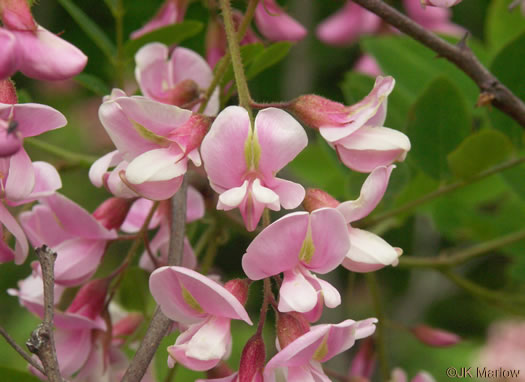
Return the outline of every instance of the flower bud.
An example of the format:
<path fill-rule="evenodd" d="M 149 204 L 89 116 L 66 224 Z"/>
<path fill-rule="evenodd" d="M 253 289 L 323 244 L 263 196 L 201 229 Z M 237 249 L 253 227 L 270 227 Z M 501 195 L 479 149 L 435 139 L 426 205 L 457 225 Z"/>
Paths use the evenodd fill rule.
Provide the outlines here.
<path fill-rule="evenodd" d="M 370 337 L 362 341 L 358 351 L 354 357 L 351 364 L 349 374 L 350 377 L 360 377 L 366 380 L 371 379 L 374 369 L 376 361 L 373 339 Z"/>
<path fill-rule="evenodd" d="M 343 126 L 344 124 L 349 122 L 349 112 L 346 106 L 342 104 L 314 94 L 310 94 L 301 96 L 291 102 L 287 109 L 290 111 L 305 124 L 313 128 L 319 129 L 325 126 Z"/>
<path fill-rule="evenodd" d="M 112 327 L 112 334 L 114 338 L 120 337 L 124 337 L 129 335 L 133 333 L 140 325 L 144 321 L 144 317 L 141 313 L 135 312 L 129 314 L 115 323 Z"/>
<path fill-rule="evenodd" d="M 37 27 L 30 10 L 27 0 L 0 0 L 0 17 L 5 28 L 15 30 L 25 30 L 36 31 Z"/>
<path fill-rule="evenodd" d="M 185 80 L 178 82 L 173 89 L 170 90 L 170 98 L 168 103 L 176 106 L 183 107 L 187 104 L 191 104 L 199 98 L 199 88 L 196 82 L 190 79 L 185 79 Z"/>
<path fill-rule="evenodd" d="M 0 103 L 7 104 L 16 104 L 18 101 L 16 91 L 13 83 L 10 79 L 0 80 Z"/>
<path fill-rule="evenodd" d="M 411 329 L 411 331 L 418 340 L 427 345 L 435 347 L 447 347 L 455 345 L 461 341 L 461 337 L 455 334 L 441 329 L 433 328 L 429 326 L 425 325 L 419 325 Z"/>
<path fill-rule="evenodd" d="M 200 114 L 193 114 L 184 124 L 173 131 L 167 138 L 177 143 L 184 153 L 187 154 L 199 147 L 211 124 L 211 120 L 210 118 Z"/>
<path fill-rule="evenodd" d="M 278 313 L 276 326 L 277 328 L 277 335 L 281 349 L 283 349 L 289 344 L 302 335 L 308 332 L 310 329 L 308 322 L 305 317 L 301 314 L 296 312 L 290 312 L 288 313 Z"/>
<path fill-rule="evenodd" d="M 300 41 L 306 36 L 307 32 L 303 26 L 290 16 L 273 0 L 263 0 L 259 2 L 255 11 L 255 21 L 261 34 L 271 41 L 279 41 L 283 40 L 288 41 Z"/>
<path fill-rule="evenodd" d="M 102 279 L 97 279 L 89 282 L 80 288 L 71 304 L 65 312 L 78 314 L 88 318 L 93 319 L 100 315 L 105 304 L 105 300 L 110 280 L 106 278 Z"/>
<path fill-rule="evenodd" d="M 130 35 L 131 39 L 137 39 L 142 36 L 155 30 L 172 24 L 178 23 L 183 21 L 189 1 L 187 0 L 166 0 L 153 18 L 141 28 L 135 31 Z"/>
<path fill-rule="evenodd" d="M 260 333 L 257 333 L 249 339 L 244 347 L 241 355 L 238 378 L 238 382 L 251 382 L 260 378 L 262 381 L 262 371 L 264 367 L 266 355 L 264 342 Z"/>
<path fill-rule="evenodd" d="M 245 305 L 248 298 L 249 288 L 250 284 L 248 279 L 234 279 L 229 281 L 224 285 L 225 289 L 234 295 L 239 301 L 243 305 Z"/>
<path fill-rule="evenodd" d="M 105 227 L 109 230 L 114 229 L 119 229 L 125 219 L 132 204 L 133 200 L 129 199 L 125 199 L 116 197 L 111 197 L 98 206 L 96 210 L 93 212 L 93 216 Z"/>
<path fill-rule="evenodd" d="M 336 208 L 340 203 L 328 193 L 320 189 L 314 189 L 310 188 L 306 190 L 305 200 L 304 198 L 303 202 L 303 206 L 306 211 L 311 212 L 318 209 L 326 207 L 332 208 Z"/>

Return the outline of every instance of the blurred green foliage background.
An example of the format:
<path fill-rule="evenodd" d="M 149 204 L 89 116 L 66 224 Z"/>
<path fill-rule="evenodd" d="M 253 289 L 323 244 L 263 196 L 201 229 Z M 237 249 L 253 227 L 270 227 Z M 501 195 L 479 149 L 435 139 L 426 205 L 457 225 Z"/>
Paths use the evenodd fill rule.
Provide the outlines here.
<path fill-rule="evenodd" d="M 259 102 L 288 100 L 305 93 L 315 93 L 348 104 L 356 102 L 371 90 L 374 79 L 350 70 L 361 52 L 373 54 L 385 74 L 394 76 L 397 85 L 389 100 L 389 111 L 386 126 L 405 132 L 411 138 L 412 148 L 405 162 L 396 165 L 387 194 L 374 215 L 392 210 L 448 184 L 466 182 L 494 166 L 523 155 L 523 129 L 495 108 L 475 108 L 479 91 L 467 76 L 431 51 L 402 35 L 367 36 L 351 47 L 337 48 L 324 45 L 315 36 L 315 26 L 342 5 L 344 1 L 315 1 L 291 0 L 286 2 L 288 11 L 309 29 L 308 38 L 291 47 L 286 57 L 248 81 L 253 98 Z M 377 273 L 387 318 L 407 326 L 423 322 L 452 331 L 464 337 L 462 344 L 448 349 L 430 348 L 420 343 L 406 331 L 387 327 L 387 346 L 390 365 L 403 367 L 411 375 L 422 369 L 429 371 L 439 380 L 445 380 L 445 368 L 476 366 L 475 359 L 491 322 L 525 312 L 525 306 L 516 306 L 512 313 L 467 293 L 433 269 L 389 268 Z M 525 218 L 525 166 L 521 165 L 485 178 L 371 226 L 391 244 L 404 249 L 404 256 L 435 256 L 445 249 L 465 247 L 523 229 Z M 96 93 L 72 81 L 57 84 L 34 81 L 19 75 L 15 76 L 21 102 L 36 102 L 50 105 L 64 113 L 69 122 L 67 127 L 37 138 L 76 153 L 98 156 L 114 149 L 96 116 L 102 93 L 116 85 L 117 73 L 101 50 L 62 6 L 66 1 L 42 0 L 32 8 L 37 21 L 82 49 L 90 58 L 84 73 L 91 75 L 88 87 L 96 87 Z M 511 13 L 506 9 L 511 0 L 465 0 L 453 10 L 453 21 L 470 31 L 469 45 L 484 64 L 520 97 L 525 98 L 525 79 L 523 61 L 525 54 L 525 17 L 517 10 Z M 350 171 L 339 162 L 334 152 L 314 131 L 308 130 L 310 145 L 283 172 L 285 177 L 299 181 L 306 186 L 324 189 L 342 201 L 356 198 L 365 176 Z M 458 274 L 486 288 L 525 293 L 525 242 L 518 242 L 492 252 L 457 269 Z M 227 239 L 221 242 L 213 269 L 227 278 L 242 276 L 240 260 L 252 237 L 230 221 L 213 212 L 212 200 L 207 218 L 189 226 L 190 238 L 194 244 L 213 219 L 219 219 L 217 234 Z M 18 305 L 17 300 L 4 292 L 30 273 L 29 260 L 25 265 L 1 264 L 0 322 L 22 344 L 39 321 Z M 325 311 L 324 322 L 339 322 L 346 318 L 361 319 L 375 315 L 364 277 L 341 269 L 330 275 L 330 281 L 342 291 L 343 303 L 339 309 Z M 63 193 L 91 211 L 109 195 L 91 185 L 85 167 L 66 167 L 64 161 L 30 144 L 27 148 L 33 160 L 46 160 L 62 168 Z M 147 274 L 137 268 L 127 275 L 118 298 L 123 307 L 150 315 L 154 307 L 147 289 Z M 125 0 L 124 35 L 128 36 L 155 13 L 161 1 Z M 114 42 L 115 22 L 105 1 L 73 1 Z M 0 341 L 0 375 L 3 380 L 34 380 L 25 374 L 9 377 L 7 369 L 26 370 L 25 362 L 4 343 Z M 255 330 L 244 325 L 234 325 L 234 350 L 228 364 L 236 369 L 243 344 Z M 105 274 L 124 258 L 126 243 L 111 246 L 99 274 Z M 190 5 L 186 18 L 207 24 L 207 12 L 199 0 Z M 166 372 L 166 346 L 174 340 L 172 335 L 164 341 L 156 361 L 157 374 L 162 378 Z M 198 33 L 181 44 L 204 54 L 205 27 Z M 345 374 L 352 356 L 350 351 L 327 365 Z M 134 93 L 133 60 L 129 58 L 124 75 L 126 89 Z M 261 301 L 257 282 L 253 287 L 248 309 L 254 315 Z M 185 381 L 202 374 L 188 372 L 179 368 L 176 380 Z M 272 332 L 268 331 L 267 345 L 273 346 Z M 277 51 L 287 54 L 289 46 L 284 45 Z M 244 1 L 233 1 L 241 10 L 244 6 Z M 399 2 L 389 1 L 400 8 Z"/>

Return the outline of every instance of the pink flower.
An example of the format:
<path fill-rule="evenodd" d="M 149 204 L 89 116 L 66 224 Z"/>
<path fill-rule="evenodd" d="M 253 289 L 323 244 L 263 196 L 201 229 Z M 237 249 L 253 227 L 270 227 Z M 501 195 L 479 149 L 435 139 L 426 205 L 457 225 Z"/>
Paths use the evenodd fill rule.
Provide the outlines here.
<path fill-rule="evenodd" d="M 449 9 L 444 9 L 445 3 L 449 3 L 452 6 L 453 1 L 448 0 L 435 0 L 430 2 L 429 5 L 435 5 L 430 3 L 441 3 L 440 8 L 432 7 L 426 7 L 422 6 L 420 0 L 404 0 L 403 4 L 406 10 L 407 15 L 419 24 L 425 28 L 440 33 L 456 36 L 460 36 L 465 33 L 465 30 L 461 27 L 451 22 L 450 19 L 452 14 Z"/>
<path fill-rule="evenodd" d="M 55 266 L 55 279 L 56 283 L 67 286 L 73 286 L 81 284 L 90 278 L 95 272 L 105 251 L 107 242 L 117 237 L 115 230 L 108 230 L 87 211 L 59 193 L 41 199 L 41 204 L 34 206 L 32 210 L 20 214 L 20 221 L 30 241 L 35 248 L 45 244 L 52 248 L 58 254 Z M 36 265 L 36 270 L 40 273 L 40 266 Z"/>
<path fill-rule="evenodd" d="M 303 26 L 290 16 L 273 0 L 261 0 L 257 6 L 255 13 L 255 21 L 258 28 L 262 35 L 271 41 L 300 41 L 306 36 L 307 32 Z"/>
<path fill-rule="evenodd" d="M 376 60 L 371 55 L 365 54 L 358 59 L 353 68 L 355 71 L 374 77 L 380 76 L 382 72 Z"/>
<path fill-rule="evenodd" d="M 48 106 L 34 103 L 18 104 L 0 103 L 0 157 L 8 157 L 14 154 L 20 150 L 23 142 L 23 138 L 28 137 L 36 136 L 48 131 L 63 127 L 67 124 L 66 119 L 62 113 Z M 11 101 L 13 97 L 9 97 Z"/>
<path fill-rule="evenodd" d="M 228 290 L 216 282 L 194 271 L 181 267 L 160 267 L 152 273 L 150 279 L 150 291 L 165 315 L 171 319 L 183 325 L 188 325 L 188 328 L 179 335 L 174 345 L 167 348 L 170 355 L 168 362 L 171 368 L 176 361 L 193 370 L 207 370 L 216 366 L 229 352 L 231 346 L 230 319 L 241 319 L 251 325 L 252 323 L 246 311 L 240 301 Z"/>
<path fill-rule="evenodd" d="M 187 108 L 196 112 L 200 105 L 199 99 L 209 86 L 213 78 L 213 73 L 204 59 L 196 53 L 188 49 L 181 47 L 175 48 L 168 59 L 168 47 L 160 43 L 150 43 L 141 48 L 135 56 L 136 65 L 135 74 L 138 83 L 143 95 L 160 102 Z M 216 89 L 209 101 L 204 114 L 209 115 L 216 115 L 219 107 L 219 89 Z"/>
<path fill-rule="evenodd" d="M 306 124 L 319 130 L 321 135 L 337 152 L 340 159 L 347 167 L 360 172 L 370 172 L 378 166 L 386 166 L 395 161 L 403 161 L 410 148 L 410 142 L 407 136 L 399 131 L 387 128 L 382 126 L 386 118 L 387 97 L 393 89 L 395 82 L 392 77 L 384 77 L 378 76 L 373 89 L 363 100 L 349 107 L 315 95 L 307 95 L 299 97 L 290 105 L 289 109 Z"/>
<path fill-rule="evenodd" d="M 397 265 L 399 256 L 403 253 L 400 248 L 394 248 L 383 239 L 371 232 L 351 227 L 350 223 L 361 219 L 369 214 L 378 204 L 382 198 L 386 190 L 391 172 L 395 166 L 383 166 L 375 169 L 368 177 L 362 186 L 359 198 L 352 201 L 347 201 L 340 204 L 336 208 L 344 217 L 346 223 L 349 223 L 348 230 L 351 245 L 342 264 L 346 269 L 356 272 L 367 272 L 374 271 L 389 265 Z"/>
<path fill-rule="evenodd" d="M 350 242 L 345 222 L 341 214 L 334 209 L 325 208 L 317 210 L 310 214 L 303 212 L 291 213 L 274 222 L 266 228 L 252 241 L 242 259 L 243 270 L 250 279 L 257 280 L 284 272 L 284 279 L 279 293 L 280 297 L 278 308 L 281 312 L 295 311 L 307 314 L 310 321 L 316 321 L 321 315 L 323 302 L 330 308 L 338 306 L 341 300 L 338 290 L 326 282 L 318 278 L 310 272 L 324 274 L 330 272 L 341 264 L 350 247 Z"/>
<path fill-rule="evenodd" d="M 407 382 L 408 380 L 406 373 L 401 369 L 400 368 L 396 368 L 392 371 L 391 378 L 390 382 Z M 436 380 L 428 373 L 424 371 L 420 371 L 415 377 L 411 379 L 411 382 L 435 382 Z"/>
<path fill-rule="evenodd" d="M 117 165 L 115 177 L 121 177 L 120 172 L 124 170 L 127 188 L 132 188 L 139 194 L 146 192 L 153 192 L 152 199 L 161 195 L 163 199 L 171 197 L 178 189 L 186 172 L 189 158 L 197 167 L 201 163 L 198 149 L 210 123 L 209 118 L 175 106 L 165 104 L 139 96 L 127 97 L 123 91 L 114 88 L 111 96 L 105 97 L 99 111 L 100 120 L 117 148 L 121 157 L 114 153 L 105 157 L 90 176 L 98 185 L 103 183 L 105 171 L 110 167 Z M 111 180 L 108 174 L 107 181 Z"/>
<path fill-rule="evenodd" d="M 446 8 L 451 7 L 460 3 L 463 0 L 420 0 L 421 4 L 424 5 L 428 5 L 438 7 Z"/>
<path fill-rule="evenodd" d="M 0 195 L 6 204 L 10 206 L 18 206 L 52 194 L 62 186 L 61 180 L 59 175 L 55 168 L 49 164 L 44 162 L 32 162 L 23 148 L 8 158 L 0 158 L 0 171 L 3 175 L 0 179 Z M 25 260 L 27 256 L 29 248 L 25 234 L 19 224 L 4 205 L 0 202 L 0 221 L 4 226 L 15 238 L 15 247 L 14 251 L 10 248 L 4 240 L 0 240 L 0 262 L 5 262 L 14 260 L 16 264 L 22 264 Z"/>
<path fill-rule="evenodd" d="M 131 39 L 136 39 L 159 28 L 182 22 L 188 5 L 188 0 L 166 0 L 153 18 L 141 28 L 135 31 L 130 35 Z"/>
<path fill-rule="evenodd" d="M 307 136 L 300 124 L 287 113 L 279 109 L 270 108 L 259 111 L 255 119 L 255 126 L 252 131 L 249 115 L 245 109 L 235 106 L 230 106 L 223 110 L 216 118 L 202 143 L 201 150 L 205 169 L 213 189 L 220 194 L 217 208 L 221 210 L 231 210 L 238 207 L 248 230 L 252 231 L 256 228 L 265 207 L 278 211 L 281 206 L 287 209 L 296 208 L 304 198 L 304 188 L 299 184 L 275 177 L 275 174 L 294 158 L 307 144 Z"/>
<path fill-rule="evenodd" d="M 167 265 L 169 246 L 169 229 L 170 203 L 166 201 L 161 203 L 154 215 L 149 226 L 150 230 L 158 226 L 159 229 L 149 244 L 150 250 L 154 256 L 155 264 L 149 254 L 145 250 L 140 259 L 139 264 L 143 269 L 150 271 L 154 270 L 156 266 L 162 266 Z M 142 226 L 154 202 L 141 198 L 134 202 L 122 226 L 122 230 L 126 232 L 137 232 Z M 204 217 L 204 201 L 201 194 L 190 185 L 187 194 L 186 222 L 191 222 Z M 182 266 L 193 269 L 197 265 L 195 255 L 188 239 L 185 237 Z"/>
<path fill-rule="evenodd" d="M 12 75 L 18 70 L 27 76 L 32 78 L 48 80 L 61 80 L 69 78 L 81 72 L 87 63 L 87 58 L 79 49 L 35 23 L 26 0 L 1 0 L 0 5 L 0 14 L 4 27 L 0 29 L 0 79 L 4 79 Z"/>
<path fill-rule="evenodd" d="M 342 352 L 346 351 L 354 345 L 355 341 L 369 336 L 374 333 L 377 319 L 371 318 L 361 321 L 346 320 L 338 324 L 325 324 L 312 327 L 310 331 L 299 337 L 279 351 L 267 364 L 264 371 L 264 382 L 276 382 L 276 373 L 280 372 L 284 373 L 286 381 L 291 382 L 316 381 L 329 381 L 322 368 L 321 363 L 325 362 Z"/>
<path fill-rule="evenodd" d="M 346 45 L 355 42 L 361 35 L 378 33 L 381 25 L 381 19 L 371 12 L 351 1 L 347 1 L 346 5 L 320 24 L 317 29 L 317 35 L 320 40 L 328 44 L 337 45 Z"/>
<path fill-rule="evenodd" d="M 56 328 L 55 335 L 55 344 L 60 371 L 63 376 L 70 377 L 82 367 L 88 358 L 92 349 L 92 335 L 94 330 L 106 331 L 106 324 L 100 315 L 104 305 L 107 288 L 107 280 L 95 280 L 81 288 L 68 308 L 65 312 L 55 310 L 54 323 Z M 21 304 L 25 306 L 33 313 L 42 318 L 44 314 L 43 287 L 42 279 L 35 274 L 19 283 L 20 290 L 8 290 L 9 294 L 18 296 Z M 55 285 L 56 303 L 58 303 L 63 288 Z M 41 377 L 37 370 L 31 368 L 31 371 Z"/>
<path fill-rule="evenodd" d="M 525 355 L 525 321 L 503 321 L 497 322 L 491 325 L 488 330 L 486 344 L 482 347 L 474 365 L 481 365 L 488 369 L 521 370 L 520 374 L 516 378 L 508 379 L 514 381 L 521 382 L 525 381 L 525 370 L 523 362 Z"/>
<path fill-rule="evenodd" d="M 363 379 L 363 382 L 366 381 L 371 380 L 375 368 L 376 362 L 376 355 L 374 350 L 374 346 L 373 339 L 370 337 L 365 340 L 361 344 L 351 363 L 349 372 L 348 376 L 349 376 L 351 380 L 353 376 L 357 380 Z"/>

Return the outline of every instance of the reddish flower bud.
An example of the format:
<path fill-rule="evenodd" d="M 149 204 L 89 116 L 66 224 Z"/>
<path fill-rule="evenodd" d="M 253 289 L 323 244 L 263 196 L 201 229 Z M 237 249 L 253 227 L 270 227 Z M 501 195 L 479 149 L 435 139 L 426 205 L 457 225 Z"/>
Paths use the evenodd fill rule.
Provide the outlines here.
<path fill-rule="evenodd" d="M 229 281 L 224 285 L 225 289 L 231 293 L 240 301 L 242 305 L 245 305 L 248 298 L 249 288 L 250 284 L 248 279 L 234 279 Z"/>
<path fill-rule="evenodd" d="M 278 313 L 276 327 L 277 325 L 277 336 L 282 350 L 289 344 L 302 335 L 306 333 L 310 330 L 309 324 L 305 317 L 301 314 L 296 312 L 291 312 L 287 313 Z"/>
<path fill-rule="evenodd" d="M 133 333 L 140 325 L 144 321 L 144 317 L 141 313 L 135 312 L 129 314 L 115 323 L 112 327 L 112 333 L 113 337 L 124 337 L 129 335 Z"/>
<path fill-rule="evenodd" d="M 326 192 L 320 189 L 312 189 L 310 188 L 306 190 L 305 200 L 304 198 L 303 202 L 303 206 L 306 211 L 311 212 L 318 209 L 326 207 L 333 208 L 337 207 L 340 203 L 336 199 Z"/>
<path fill-rule="evenodd" d="M 249 339 L 243 349 L 240 361 L 238 380 L 240 382 L 250 382 L 258 380 L 262 380 L 262 373 L 265 363 L 266 354 L 264 342 L 260 333 L 257 333 Z"/>
<path fill-rule="evenodd" d="M 372 376 L 374 371 L 376 360 L 376 355 L 375 353 L 373 339 L 370 337 L 362 341 L 358 351 L 353 359 L 350 367 L 349 376 L 352 377 L 358 377 L 364 380 L 369 380 Z"/>
<path fill-rule="evenodd" d="M 183 107 L 184 105 L 191 104 L 199 99 L 200 94 L 198 84 L 194 81 L 190 79 L 186 79 L 179 82 L 170 90 L 169 97 L 167 103 L 177 106 Z"/>
<path fill-rule="evenodd" d="M 27 0 L 0 0 L 0 17 L 4 25 L 7 29 L 18 30 L 27 30 L 36 31 L 37 27 L 30 10 Z"/>
<path fill-rule="evenodd" d="M 177 143 L 182 150 L 186 154 L 199 147 L 211 124 L 211 120 L 210 118 L 200 114 L 193 114 L 184 124 L 173 131 L 167 138 Z"/>
<path fill-rule="evenodd" d="M 78 314 L 88 318 L 93 319 L 100 315 L 105 304 L 105 300 L 110 280 L 106 278 L 102 279 L 97 279 L 89 282 L 80 288 L 71 304 L 65 312 Z"/>
<path fill-rule="evenodd" d="M 123 223 L 132 204 L 133 200 L 129 199 L 125 199 L 116 197 L 111 197 L 98 206 L 96 210 L 93 212 L 93 216 L 105 227 L 110 230 L 113 229 L 118 229 Z"/>
<path fill-rule="evenodd" d="M 301 96 L 291 102 L 287 109 L 290 111 L 305 124 L 313 128 L 321 128 L 327 126 L 342 126 L 350 121 L 350 113 L 347 107 L 341 103 L 335 102 L 317 95 L 310 94 Z"/>
<path fill-rule="evenodd" d="M 9 104 L 16 104 L 18 101 L 16 91 L 13 83 L 10 79 L 0 80 L 0 103 Z"/>
<path fill-rule="evenodd" d="M 452 346 L 456 344 L 461 341 L 461 337 L 455 334 L 441 329 L 433 328 L 429 326 L 425 325 L 419 325 L 411 329 L 411 331 L 418 340 L 427 345 L 435 347 L 447 347 Z"/>

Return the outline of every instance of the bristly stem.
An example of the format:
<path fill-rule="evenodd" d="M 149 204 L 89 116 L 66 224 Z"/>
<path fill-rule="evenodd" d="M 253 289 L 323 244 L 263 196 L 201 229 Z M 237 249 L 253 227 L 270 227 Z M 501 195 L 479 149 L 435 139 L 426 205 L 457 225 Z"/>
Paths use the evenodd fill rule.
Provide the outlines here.
<path fill-rule="evenodd" d="M 367 273 L 366 276 L 367 283 L 373 302 L 375 313 L 378 320 L 376 332 L 376 339 L 378 354 L 379 366 L 381 374 L 381 380 L 388 381 L 390 373 L 386 348 L 385 325 L 386 319 L 380 294 L 377 280 L 374 273 Z"/>
<path fill-rule="evenodd" d="M 67 161 L 68 167 L 73 167 L 77 166 L 85 168 L 90 168 L 91 166 L 98 158 L 93 156 L 69 151 L 50 143 L 40 140 L 36 138 L 24 138 L 24 143 L 51 154 Z"/>
<path fill-rule="evenodd" d="M 262 281 L 264 282 L 263 293 L 263 302 L 261 307 L 260 316 L 257 328 L 257 334 L 261 335 L 263 330 L 268 310 L 268 306 L 273 298 L 272 293 L 271 282 L 271 278 L 266 278 Z"/>
<path fill-rule="evenodd" d="M 236 34 L 233 21 L 230 0 L 220 0 L 220 5 L 222 11 L 229 51 L 232 63 L 236 85 L 238 91 L 239 101 L 239 105 L 247 110 L 251 119 L 253 118 L 251 108 L 251 99 L 242 61 L 240 53 L 239 41 Z"/>

